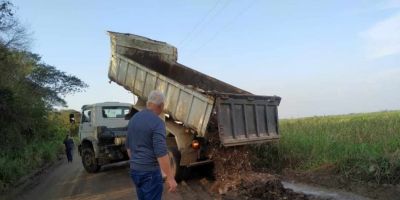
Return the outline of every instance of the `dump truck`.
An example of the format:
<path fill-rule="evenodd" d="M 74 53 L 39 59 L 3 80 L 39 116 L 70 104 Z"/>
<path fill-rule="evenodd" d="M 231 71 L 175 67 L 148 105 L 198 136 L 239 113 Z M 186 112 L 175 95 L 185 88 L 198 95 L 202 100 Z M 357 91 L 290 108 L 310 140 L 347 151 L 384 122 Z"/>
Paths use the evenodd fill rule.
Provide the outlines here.
<path fill-rule="evenodd" d="M 137 97 L 137 101 L 133 106 L 135 112 L 145 109 L 148 95 L 153 90 L 161 91 L 165 96 L 164 113 L 160 117 L 165 121 L 167 133 L 167 143 L 171 160 L 171 166 L 178 180 L 182 174 L 183 169 L 194 166 L 213 162 L 207 155 L 208 142 L 212 138 L 218 138 L 220 145 L 226 147 L 259 143 L 270 142 L 279 139 L 278 112 L 278 106 L 281 100 L 280 96 L 264 96 L 256 95 L 185 66 L 177 62 L 177 48 L 167 43 L 128 33 L 108 32 L 111 42 L 111 58 L 108 75 L 109 79 L 131 92 Z"/>

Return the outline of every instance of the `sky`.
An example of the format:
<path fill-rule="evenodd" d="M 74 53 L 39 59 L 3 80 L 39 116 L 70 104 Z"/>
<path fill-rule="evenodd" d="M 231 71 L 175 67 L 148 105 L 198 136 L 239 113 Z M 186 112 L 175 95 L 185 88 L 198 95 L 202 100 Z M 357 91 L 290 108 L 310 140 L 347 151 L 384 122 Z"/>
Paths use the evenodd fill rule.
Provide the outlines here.
<path fill-rule="evenodd" d="M 311 116 L 330 115 L 400 109 L 400 0 L 349 0 L 317 1 L 309 0 L 297 1 L 284 0 L 280 1 L 260 0 L 185 0 L 110 1 L 78 0 L 17 0 L 13 1 L 17 8 L 17 15 L 32 33 L 33 40 L 30 50 L 42 56 L 43 61 L 80 78 L 91 86 L 84 92 L 66 96 L 69 108 L 80 110 L 82 105 L 105 101 L 134 102 L 133 94 L 114 83 L 110 83 L 107 75 L 110 58 L 110 42 L 106 30 L 131 33 L 166 42 L 178 48 L 178 62 L 223 81 L 258 95 L 276 95 L 283 98 L 278 111 L 281 118 L 293 118 Z"/>

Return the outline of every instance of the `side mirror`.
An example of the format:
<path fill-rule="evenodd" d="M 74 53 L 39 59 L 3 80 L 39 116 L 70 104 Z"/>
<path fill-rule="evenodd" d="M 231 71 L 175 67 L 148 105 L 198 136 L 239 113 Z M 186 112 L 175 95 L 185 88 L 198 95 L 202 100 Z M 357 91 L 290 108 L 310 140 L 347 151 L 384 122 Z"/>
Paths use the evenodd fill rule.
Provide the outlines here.
<path fill-rule="evenodd" d="M 73 113 L 70 113 L 69 118 L 70 124 L 75 124 L 75 118 Z"/>

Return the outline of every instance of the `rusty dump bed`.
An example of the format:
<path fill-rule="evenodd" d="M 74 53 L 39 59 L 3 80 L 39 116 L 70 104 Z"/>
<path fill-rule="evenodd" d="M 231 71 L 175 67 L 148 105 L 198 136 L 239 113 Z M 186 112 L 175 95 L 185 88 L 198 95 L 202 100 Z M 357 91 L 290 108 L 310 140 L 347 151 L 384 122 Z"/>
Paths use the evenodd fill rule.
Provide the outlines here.
<path fill-rule="evenodd" d="M 165 111 L 175 119 L 182 122 L 187 126 L 197 131 L 200 136 L 205 136 L 207 126 L 214 109 L 218 125 L 220 139 L 225 146 L 229 146 L 268 141 L 279 138 L 278 129 L 278 118 L 277 107 L 280 102 L 280 97 L 274 96 L 259 96 L 255 95 L 185 66 L 177 62 L 177 49 L 166 43 L 131 34 L 109 32 L 111 39 L 111 61 L 109 71 L 109 78 L 132 92 L 145 101 L 150 91 L 156 89 L 162 91 L 166 97 Z"/>

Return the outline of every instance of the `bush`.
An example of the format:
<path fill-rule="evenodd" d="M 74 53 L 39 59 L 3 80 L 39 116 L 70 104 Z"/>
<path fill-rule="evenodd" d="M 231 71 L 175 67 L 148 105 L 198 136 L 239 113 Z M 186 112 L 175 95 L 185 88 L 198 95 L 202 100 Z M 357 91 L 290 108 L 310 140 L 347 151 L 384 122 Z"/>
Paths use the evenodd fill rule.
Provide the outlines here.
<path fill-rule="evenodd" d="M 4 187 L 8 187 L 17 181 L 23 176 L 30 173 L 33 170 L 47 163 L 55 160 L 60 153 L 64 154 L 63 142 L 67 129 L 60 125 L 60 122 L 56 121 L 51 121 L 49 127 L 45 130 L 50 132 L 46 137 L 42 138 L 37 138 L 22 145 L 18 149 L 11 151 L 3 151 L 0 155 L 0 181 L 4 191 Z"/>

